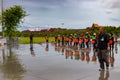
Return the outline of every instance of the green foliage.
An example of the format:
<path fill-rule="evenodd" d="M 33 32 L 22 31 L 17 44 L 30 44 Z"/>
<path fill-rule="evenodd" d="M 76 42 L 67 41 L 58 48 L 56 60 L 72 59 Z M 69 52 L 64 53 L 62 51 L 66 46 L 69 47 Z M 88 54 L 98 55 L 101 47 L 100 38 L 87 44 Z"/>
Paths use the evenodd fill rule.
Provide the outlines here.
<path fill-rule="evenodd" d="M 120 27 L 116 28 L 114 33 L 117 35 L 120 35 Z"/>
<path fill-rule="evenodd" d="M 79 30 L 78 34 L 86 33 L 86 30 Z"/>
<path fill-rule="evenodd" d="M 105 32 L 110 33 L 112 32 L 113 34 L 115 30 L 115 28 L 111 26 L 107 26 L 109 27 L 105 27 Z"/>
<path fill-rule="evenodd" d="M 30 34 L 30 32 L 21 32 L 21 37 L 28 37 Z"/>
<path fill-rule="evenodd" d="M 94 28 L 93 30 L 92 28 L 91 34 L 96 33 L 98 34 L 99 32 L 99 28 Z"/>
<path fill-rule="evenodd" d="M 17 5 L 14 6 L 9 8 L 4 11 L 4 29 L 6 36 L 11 37 L 14 35 L 15 31 L 17 31 L 17 27 L 20 23 L 21 21 L 22 23 L 22 19 L 26 16 L 26 12 L 23 10 L 21 6 L 15 6 Z"/>
<path fill-rule="evenodd" d="M 73 29 L 56 29 L 56 30 L 52 32 L 48 31 L 43 32 L 39 31 L 32 32 L 34 33 L 34 37 L 43 37 L 47 36 L 52 37 L 60 35 L 69 36 L 71 34 L 85 34 L 86 32 L 86 30 L 85 29 L 81 30 Z M 120 27 L 116 28 L 117 27 L 105 27 L 105 32 L 107 33 L 111 33 L 111 32 L 116 35 L 119 35 L 120 33 Z M 99 34 L 99 28 L 93 28 L 92 30 L 91 28 L 90 35 L 94 35 L 92 34 L 95 33 Z M 21 35 L 23 37 L 29 37 L 30 31 L 25 31 L 27 32 L 22 32 Z"/>
<path fill-rule="evenodd" d="M 108 33 L 112 33 L 116 35 L 120 35 L 120 27 L 117 28 L 113 26 L 109 26 L 105 27 L 105 32 Z M 91 32 L 92 35 L 94 32 L 98 34 L 99 32 L 99 28 L 93 28 Z"/>

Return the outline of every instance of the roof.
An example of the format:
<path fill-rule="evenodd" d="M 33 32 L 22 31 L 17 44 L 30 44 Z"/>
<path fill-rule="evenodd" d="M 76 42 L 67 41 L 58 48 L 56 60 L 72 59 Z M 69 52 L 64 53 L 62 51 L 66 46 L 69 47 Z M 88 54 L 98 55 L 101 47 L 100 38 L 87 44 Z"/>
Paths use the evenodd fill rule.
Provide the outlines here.
<path fill-rule="evenodd" d="M 99 25 L 94 23 L 94 24 L 91 26 L 95 28 L 96 26 L 98 29 Z"/>

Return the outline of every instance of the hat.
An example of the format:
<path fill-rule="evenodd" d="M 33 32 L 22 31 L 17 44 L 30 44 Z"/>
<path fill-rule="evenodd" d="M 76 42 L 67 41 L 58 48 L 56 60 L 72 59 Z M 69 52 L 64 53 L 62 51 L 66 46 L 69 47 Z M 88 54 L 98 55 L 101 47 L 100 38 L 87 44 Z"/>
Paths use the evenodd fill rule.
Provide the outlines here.
<path fill-rule="evenodd" d="M 96 33 L 92 34 L 95 35 L 96 35 Z"/>

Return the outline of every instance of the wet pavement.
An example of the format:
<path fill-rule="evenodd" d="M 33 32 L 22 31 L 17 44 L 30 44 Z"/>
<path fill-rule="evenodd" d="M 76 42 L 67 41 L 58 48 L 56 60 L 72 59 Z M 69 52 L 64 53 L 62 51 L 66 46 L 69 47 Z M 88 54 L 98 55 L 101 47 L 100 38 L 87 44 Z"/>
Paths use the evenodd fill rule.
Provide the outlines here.
<path fill-rule="evenodd" d="M 52 43 L 47 44 L 32 44 L 34 45 L 27 44 L 23 44 L 12 46 L 5 46 L 0 47 L 0 80 L 119 80 L 120 76 L 119 77 L 120 71 L 120 53 L 119 55 L 120 49 L 120 44 L 116 44 L 116 46 L 114 50 L 110 52 L 110 67 L 109 71 L 99 71 L 99 63 L 96 56 L 96 53 L 93 52 L 92 47 L 88 49 L 73 49 L 66 47 L 60 47 Z"/>

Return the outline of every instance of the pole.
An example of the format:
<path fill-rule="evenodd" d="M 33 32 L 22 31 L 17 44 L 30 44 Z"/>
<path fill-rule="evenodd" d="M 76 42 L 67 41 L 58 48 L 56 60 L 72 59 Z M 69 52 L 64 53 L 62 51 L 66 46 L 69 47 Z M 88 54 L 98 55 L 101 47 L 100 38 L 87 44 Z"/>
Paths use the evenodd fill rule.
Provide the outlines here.
<path fill-rule="evenodd" d="M 2 0 L 2 5 L 1 9 L 2 15 L 2 36 L 4 39 L 4 0 Z"/>

